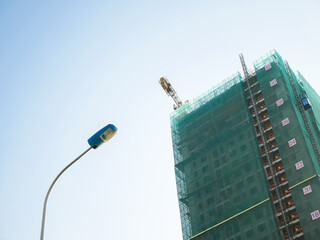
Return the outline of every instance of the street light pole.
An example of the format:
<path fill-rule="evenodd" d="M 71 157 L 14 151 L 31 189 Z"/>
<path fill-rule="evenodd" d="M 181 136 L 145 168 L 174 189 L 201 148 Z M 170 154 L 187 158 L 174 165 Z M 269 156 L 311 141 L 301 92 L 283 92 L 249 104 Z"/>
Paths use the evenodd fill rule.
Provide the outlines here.
<path fill-rule="evenodd" d="M 46 211 L 48 199 L 51 192 L 55 184 L 59 178 L 66 170 L 83 156 L 90 150 L 92 149 L 91 145 L 89 148 L 74 160 L 63 169 L 57 176 L 52 183 L 46 195 L 45 202 L 44 200 L 43 213 L 42 218 L 41 235 L 40 240 L 44 240 L 45 223 Z"/>
<path fill-rule="evenodd" d="M 108 141 L 117 133 L 117 129 L 113 124 L 109 124 L 97 132 L 91 137 L 88 140 L 90 147 L 74 160 L 63 169 L 57 176 L 52 183 L 46 195 L 43 208 L 42 220 L 41 231 L 40 240 L 44 240 L 45 225 L 46 213 L 47 204 L 49 196 L 55 184 L 62 174 L 71 166 L 83 156 L 90 150 L 93 149 L 91 148 L 96 149 L 104 143 Z"/>

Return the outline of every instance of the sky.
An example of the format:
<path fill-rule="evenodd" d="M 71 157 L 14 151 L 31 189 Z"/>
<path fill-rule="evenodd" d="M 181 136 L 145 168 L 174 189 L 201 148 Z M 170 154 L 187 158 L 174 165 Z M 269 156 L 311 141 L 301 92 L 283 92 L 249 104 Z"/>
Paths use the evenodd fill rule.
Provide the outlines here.
<path fill-rule="evenodd" d="M 166 75 L 182 100 L 190 100 L 241 69 L 238 54 L 243 53 L 249 68 L 254 68 L 251 62 L 275 48 L 294 70 L 298 70 L 320 94 L 319 68 L 320 44 L 320 2 L 316 0 L 300 1 L 295 0 L 243 1 L 229 0 L 223 1 L 207 0 L 191 1 L 120 1 L 73 1 L 1 0 L 0 5 L 0 132 L 0 143 L 2 147 L 0 154 L 0 240 L 34 240 L 40 237 L 43 201 L 51 182 L 64 167 L 89 147 L 87 139 L 106 124 L 113 123 L 118 127 L 118 133 L 107 143 L 98 149 L 90 151 L 62 175 L 53 190 L 49 199 L 47 211 L 45 239 L 50 240 L 116 239 L 121 240 L 134 239 L 145 240 L 182 239 L 179 211 L 175 179 L 169 114 L 172 110 L 173 101 L 163 91 L 157 80 Z"/>

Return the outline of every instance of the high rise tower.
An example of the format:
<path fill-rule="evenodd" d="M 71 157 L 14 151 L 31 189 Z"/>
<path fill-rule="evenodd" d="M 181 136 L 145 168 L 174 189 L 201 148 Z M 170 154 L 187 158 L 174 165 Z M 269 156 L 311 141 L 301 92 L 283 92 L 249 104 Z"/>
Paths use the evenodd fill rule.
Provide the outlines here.
<path fill-rule="evenodd" d="M 235 74 L 199 97 L 182 105 L 171 114 L 171 124 L 177 186 L 183 235 L 184 240 L 191 239 L 198 240 L 255 239 L 271 240 L 278 239 L 299 239 L 316 240 L 320 238 L 320 151 L 320 98 L 299 72 L 293 73 L 289 66 L 274 49 L 265 56 L 254 62 L 255 71 L 248 73 L 244 64 L 245 78 L 241 77 L 240 73 Z"/>

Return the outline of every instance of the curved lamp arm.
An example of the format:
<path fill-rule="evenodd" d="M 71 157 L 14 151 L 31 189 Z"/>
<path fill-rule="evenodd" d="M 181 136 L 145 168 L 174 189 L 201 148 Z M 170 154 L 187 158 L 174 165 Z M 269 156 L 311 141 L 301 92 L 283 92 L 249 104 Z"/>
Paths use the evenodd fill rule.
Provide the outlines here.
<path fill-rule="evenodd" d="M 99 147 L 104 143 L 110 140 L 117 132 L 117 128 L 112 124 L 108 124 L 108 125 L 101 129 L 88 139 L 88 144 L 89 142 L 90 147 L 78 157 L 65 167 L 57 176 L 52 183 L 46 195 L 43 208 L 42 222 L 41 229 L 41 233 L 40 240 L 44 240 L 45 223 L 46 213 L 46 209 L 49 196 L 55 184 L 61 175 L 72 165 L 90 150 L 93 148 L 94 149 L 98 148 Z"/>
<path fill-rule="evenodd" d="M 74 160 L 63 169 L 57 176 L 52 183 L 46 195 L 43 208 L 42 222 L 41 231 L 41 235 L 40 240 L 43 240 L 44 238 L 45 223 L 46 211 L 47 204 L 49 196 L 55 184 L 60 177 L 66 170 L 83 156 L 90 150 L 92 149 L 91 145 L 89 148 Z"/>

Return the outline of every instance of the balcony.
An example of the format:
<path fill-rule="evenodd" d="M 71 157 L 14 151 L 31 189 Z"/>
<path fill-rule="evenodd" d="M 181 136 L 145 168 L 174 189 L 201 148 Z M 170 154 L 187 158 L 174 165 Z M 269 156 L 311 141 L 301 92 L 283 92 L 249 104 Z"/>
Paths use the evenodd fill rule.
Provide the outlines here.
<path fill-rule="evenodd" d="M 284 169 L 280 171 L 275 173 L 274 176 L 277 176 L 281 174 L 282 173 L 284 173 Z M 269 180 L 273 179 L 272 178 L 271 172 L 270 175 L 269 173 L 267 179 Z"/>
<path fill-rule="evenodd" d="M 288 184 L 288 181 L 286 181 L 282 183 L 277 186 L 280 187 L 284 186 Z M 271 191 L 275 190 L 275 186 L 272 186 L 270 190 Z"/>
<path fill-rule="evenodd" d="M 301 232 L 299 233 L 293 237 L 293 239 L 297 239 L 302 238 L 304 234 L 302 233 L 304 232 Z M 303 239 L 304 239 L 304 238 L 303 237 Z"/>
<path fill-rule="evenodd" d="M 292 194 L 290 193 L 286 195 L 281 197 L 280 199 L 282 200 L 286 200 L 285 199 L 292 196 Z M 275 204 L 279 202 L 279 199 L 278 199 L 277 199 L 272 202 Z"/>
<path fill-rule="evenodd" d="M 258 81 L 257 81 L 253 83 L 248 87 L 252 88 L 258 84 Z M 247 84 L 244 80 L 245 87 L 246 87 L 244 91 L 247 91 L 248 89 Z"/>
<path fill-rule="evenodd" d="M 274 162 L 273 160 L 271 164 L 273 165 L 282 161 L 282 159 L 281 158 L 277 158 L 279 159 L 275 159 Z M 271 166 L 267 163 L 266 164 L 264 167 L 265 169 Z"/>
<path fill-rule="evenodd" d="M 262 92 L 261 91 L 261 90 L 258 91 L 252 94 L 254 96 Z M 250 99 L 250 96 L 248 96 L 247 99 Z"/>

